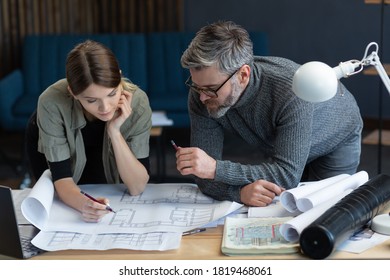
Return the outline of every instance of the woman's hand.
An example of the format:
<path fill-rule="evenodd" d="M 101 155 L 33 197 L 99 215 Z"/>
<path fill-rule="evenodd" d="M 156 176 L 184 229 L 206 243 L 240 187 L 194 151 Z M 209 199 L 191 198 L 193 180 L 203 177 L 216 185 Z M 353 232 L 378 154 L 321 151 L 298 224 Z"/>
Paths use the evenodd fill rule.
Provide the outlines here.
<path fill-rule="evenodd" d="M 106 204 L 108 204 L 108 199 L 100 197 L 96 199 L 98 202 L 92 200 L 80 192 L 80 189 L 71 177 L 61 179 L 57 180 L 54 183 L 56 191 L 59 197 L 64 203 L 80 212 L 84 221 L 89 222 L 99 222 L 103 216 L 110 212 L 106 209 Z"/>
<path fill-rule="evenodd" d="M 109 212 L 106 208 L 106 204 L 108 204 L 108 200 L 104 198 L 99 198 L 95 199 L 97 200 L 102 203 L 100 203 L 96 202 L 86 197 L 83 205 L 81 211 L 82 217 L 84 221 L 89 222 L 98 222 L 102 219 L 104 215 L 108 214 Z"/>
<path fill-rule="evenodd" d="M 132 112 L 131 104 L 132 102 L 132 98 L 133 94 L 127 91 L 123 90 L 122 89 L 121 96 L 118 103 L 117 110 L 114 116 L 108 123 L 108 131 L 110 135 L 114 130 L 119 131 L 121 126 L 131 114 Z"/>

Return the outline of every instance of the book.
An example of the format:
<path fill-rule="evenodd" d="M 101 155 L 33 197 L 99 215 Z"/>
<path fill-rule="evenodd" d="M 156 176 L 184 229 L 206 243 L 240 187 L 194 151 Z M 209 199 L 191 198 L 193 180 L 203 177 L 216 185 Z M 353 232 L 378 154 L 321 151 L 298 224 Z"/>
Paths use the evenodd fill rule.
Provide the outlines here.
<path fill-rule="evenodd" d="M 300 251 L 299 244 L 286 241 L 280 233 L 279 228 L 283 223 L 288 221 L 294 217 L 253 218 L 241 218 L 227 217 L 225 221 L 221 249 L 222 253 L 229 255 L 249 255 L 272 254 L 279 254 L 296 253 Z"/>

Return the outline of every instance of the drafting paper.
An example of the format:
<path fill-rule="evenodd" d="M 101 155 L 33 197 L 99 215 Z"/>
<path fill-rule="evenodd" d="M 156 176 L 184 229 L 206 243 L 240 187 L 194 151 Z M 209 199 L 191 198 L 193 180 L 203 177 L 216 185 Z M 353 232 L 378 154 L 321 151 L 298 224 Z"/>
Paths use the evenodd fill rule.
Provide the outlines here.
<path fill-rule="evenodd" d="M 51 195 L 51 200 L 47 198 L 50 193 L 54 194 L 54 187 L 50 180 L 49 173 L 45 173 L 46 178 L 40 178 L 34 187 L 32 193 L 22 203 L 22 211 L 27 220 L 43 231 L 51 231 L 74 232 L 90 234 L 115 233 L 138 233 L 161 232 L 184 232 L 199 227 L 216 220 L 242 207 L 242 205 L 234 202 L 226 201 L 217 201 L 203 194 L 195 184 L 186 183 L 164 184 L 148 184 L 143 193 L 137 196 L 130 196 L 124 184 L 117 184 L 81 185 L 80 188 L 95 197 L 105 197 L 109 199 L 110 205 L 116 212 L 105 215 L 99 223 L 87 223 L 83 221 L 80 213 L 61 202 L 55 195 Z"/>

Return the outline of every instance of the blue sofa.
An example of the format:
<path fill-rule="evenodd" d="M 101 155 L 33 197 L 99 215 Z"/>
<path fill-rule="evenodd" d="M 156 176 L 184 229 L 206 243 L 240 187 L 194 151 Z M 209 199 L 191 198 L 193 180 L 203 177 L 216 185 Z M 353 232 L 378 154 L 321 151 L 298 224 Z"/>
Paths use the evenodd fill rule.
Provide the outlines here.
<path fill-rule="evenodd" d="M 183 69 L 180 64 L 180 58 L 195 34 L 190 32 L 168 32 L 164 33 L 93 34 L 87 35 L 31 35 L 24 38 L 21 56 L 22 65 L 20 69 L 16 69 L 0 80 L 0 127 L 9 131 L 24 131 L 29 117 L 36 108 L 38 96 L 51 84 L 60 79 L 65 77 L 65 63 L 67 54 L 76 44 L 88 39 L 95 40 L 101 42 L 113 50 L 118 59 L 123 75 L 139 86 L 148 94 L 152 110 L 162 110 L 167 112 L 168 117 L 174 121 L 174 127 L 189 127 L 189 120 L 187 106 L 187 89 L 184 83 L 189 74 L 187 70 Z M 257 32 L 250 35 L 254 43 L 254 53 L 258 55 L 267 55 L 267 42 L 265 33 Z"/>

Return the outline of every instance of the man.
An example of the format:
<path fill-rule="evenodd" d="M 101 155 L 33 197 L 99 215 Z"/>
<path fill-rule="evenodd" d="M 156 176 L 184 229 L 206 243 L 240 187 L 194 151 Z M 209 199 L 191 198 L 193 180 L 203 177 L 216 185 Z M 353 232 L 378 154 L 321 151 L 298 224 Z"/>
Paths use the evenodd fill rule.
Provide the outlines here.
<path fill-rule="evenodd" d="M 291 90 L 292 78 L 299 65 L 287 59 L 275 57 L 261 57 L 253 56 L 252 43 L 246 30 L 232 22 L 218 22 L 201 28 L 181 58 L 182 67 L 189 69 L 191 74 L 186 83 L 190 87 L 188 104 L 191 123 L 191 147 L 187 148 L 180 147 L 177 151 L 177 168 L 182 175 L 195 175 L 195 181 L 204 193 L 218 200 L 228 200 L 240 202 L 250 206 L 266 206 L 285 189 L 296 187 L 299 182 L 305 180 L 318 180 L 344 173 L 351 174 L 356 172 L 360 160 L 362 121 L 359 110 L 353 95 L 339 82 L 337 95 L 329 101 L 314 104 L 299 99 Z M 255 165 L 233 162 L 222 159 L 224 131 L 232 132 L 260 150 L 266 155 L 266 160 L 260 161 Z"/>

